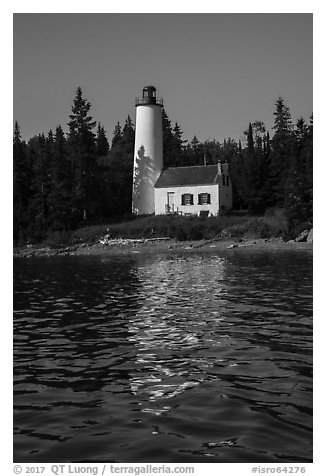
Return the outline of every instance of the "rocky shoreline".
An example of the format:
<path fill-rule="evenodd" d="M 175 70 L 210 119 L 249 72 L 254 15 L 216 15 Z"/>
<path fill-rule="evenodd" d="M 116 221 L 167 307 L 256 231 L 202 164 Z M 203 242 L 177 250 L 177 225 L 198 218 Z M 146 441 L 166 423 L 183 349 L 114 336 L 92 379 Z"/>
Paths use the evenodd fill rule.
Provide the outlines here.
<path fill-rule="evenodd" d="M 194 241 L 178 241 L 168 238 L 154 238 L 152 239 L 103 239 L 93 243 L 82 243 L 60 248 L 52 248 L 40 245 L 28 245 L 24 247 L 14 249 L 14 258 L 23 258 L 62 256 L 107 255 L 124 255 L 166 253 L 165 254 L 225 251 L 240 252 L 248 250 L 263 251 L 279 251 L 283 250 L 292 251 L 300 250 L 313 252 L 313 241 L 297 241 L 293 240 L 285 242 L 281 238 L 261 239 L 218 239 Z"/>

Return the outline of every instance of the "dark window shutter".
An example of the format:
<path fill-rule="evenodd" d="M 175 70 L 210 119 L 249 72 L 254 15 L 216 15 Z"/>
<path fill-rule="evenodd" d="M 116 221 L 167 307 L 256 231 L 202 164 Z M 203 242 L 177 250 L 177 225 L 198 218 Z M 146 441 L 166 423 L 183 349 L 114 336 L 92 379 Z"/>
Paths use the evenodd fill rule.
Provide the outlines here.
<path fill-rule="evenodd" d="M 211 204 L 211 195 L 207 193 L 207 204 Z"/>
<path fill-rule="evenodd" d="M 185 205 L 185 197 L 184 193 L 181 197 L 181 204 L 184 205 Z"/>

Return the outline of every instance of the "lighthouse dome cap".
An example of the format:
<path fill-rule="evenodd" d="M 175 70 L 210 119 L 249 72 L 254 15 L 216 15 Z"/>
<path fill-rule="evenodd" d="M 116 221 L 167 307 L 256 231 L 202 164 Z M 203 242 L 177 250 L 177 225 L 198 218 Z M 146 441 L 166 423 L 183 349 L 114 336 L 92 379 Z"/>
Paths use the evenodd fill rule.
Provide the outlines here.
<path fill-rule="evenodd" d="M 146 86 L 142 89 L 145 91 L 156 91 L 156 88 L 154 86 L 150 85 Z"/>

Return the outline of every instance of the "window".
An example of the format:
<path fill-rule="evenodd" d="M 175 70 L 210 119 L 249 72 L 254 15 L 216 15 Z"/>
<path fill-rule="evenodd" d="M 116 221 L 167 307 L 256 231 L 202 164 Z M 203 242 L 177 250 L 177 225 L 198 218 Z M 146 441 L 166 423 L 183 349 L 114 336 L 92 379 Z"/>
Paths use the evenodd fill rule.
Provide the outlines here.
<path fill-rule="evenodd" d="M 193 195 L 189 193 L 185 194 L 184 193 L 181 197 L 181 204 L 184 205 L 193 205 Z"/>
<path fill-rule="evenodd" d="M 208 193 L 200 193 L 202 194 L 198 194 L 198 204 L 203 205 L 212 203 L 211 202 L 211 195 Z"/>

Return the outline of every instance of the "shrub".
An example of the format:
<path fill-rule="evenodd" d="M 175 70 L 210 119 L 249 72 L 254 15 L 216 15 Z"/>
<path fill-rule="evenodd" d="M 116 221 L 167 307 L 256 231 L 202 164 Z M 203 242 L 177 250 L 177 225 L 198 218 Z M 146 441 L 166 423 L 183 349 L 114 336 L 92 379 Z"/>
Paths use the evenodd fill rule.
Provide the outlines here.
<path fill-rule="evenodd" d="M 92 243 L 96 242 L 106 234 L 111 238 L 134 239 L 168 237 L 181 241 L 191 240 L 212 239 L 218 236 L 226 238 L 240 238 L 244 237 L 263 238 L 284 235 L 286 228 L 286 222 L 283 212 L 271 209 L 266 212 L 265 217 L 252 217 L 244 215 L 228 214 L 215 217 L 182 216 L 178 215 L 144 216 L 110 224 L 103 224 L 84 227 L 71 232 L 52 232 L 47 238 L 46 243 L 54 247 L 58 247 L 81 242 Z"/>
<path fill-rule="evenodd" d="M 44 243 L 53 248 L 59 248 L 64 246 L 68 246 L 71 242 L 72 232 L 70 231 L 52 231 L 47 237 Z"/>
<path fill-rule="evenodd" d="M 280 208 L 272 207 L 274 208 L 268 208 L 265 213 L 263 219 L 264 223 L 265 223 L 276 230 L 282 231 L 282 232 L 287 229 L 288 225 L 286 214 L 284 209 Z"/>
<path fill-rule="evenodd" d="M 85 242 L 89 243 L 93 243 L 97 241 L 107 233 L 107 228 L 109 227 L 105 224 L 100 224 L 102 225 L 95 225 L 83 227 L 76 230 L 72 232 L 72 242 L 74 243 Z"/>
<path fill-rule="evenodd" d="M 197 240 L 205 238 L 211 238 L 217 235 L 221 228 L 219 217 L 200 218 L 196 216 L 184 217 L 186 216 L 165 216 L 155 216 L 141 217 L 132 221 L 125 222 L 109 226 L 109 235 L 113 238 L 138 238 L 167 237 L 174 238 L 181 241 L 190 240 Z"/>

